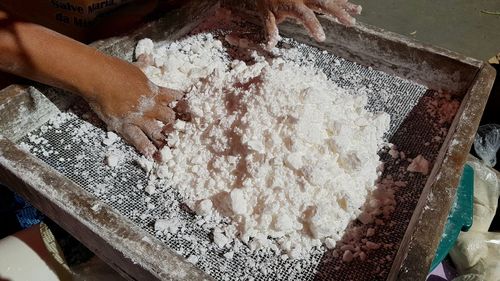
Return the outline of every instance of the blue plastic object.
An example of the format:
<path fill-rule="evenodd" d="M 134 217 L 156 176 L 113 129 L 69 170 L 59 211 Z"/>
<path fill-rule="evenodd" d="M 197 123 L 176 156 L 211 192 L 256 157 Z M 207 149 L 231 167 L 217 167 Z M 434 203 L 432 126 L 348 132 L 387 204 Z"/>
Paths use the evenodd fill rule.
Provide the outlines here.
<path fill-rule="evenodd" d="M 23 230 L 37 224 L 41 223 L 45 216 L 40 212 L 28 202 L 24 200 L 20 195 L 14 194 L 14 198 L 16 202 L 17 208 L 16 212 L 16 216 L 20 225 Z"/>
<path fill-rule="evenodd" d="M 472 167 L 466 164 L 463 171 L 452 208 L 448 217 L 442 237 L 431 265 L 431 271 L 435 269 L 439 263 L 443 260 L 454 245 L 461 231 L 468 231 L 473 222 L 473 205 L 474 183 L 474 171 Z"/>

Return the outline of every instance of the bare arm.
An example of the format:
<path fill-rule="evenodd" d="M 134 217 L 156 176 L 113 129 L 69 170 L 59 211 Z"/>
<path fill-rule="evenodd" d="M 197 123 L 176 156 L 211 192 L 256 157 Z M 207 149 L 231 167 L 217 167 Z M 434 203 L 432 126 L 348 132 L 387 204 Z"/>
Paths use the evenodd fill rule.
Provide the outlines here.
<path fill-rule="evenodd" d="M 150 157 L 155 153 L 164 140 L 164 127 L 173 121 L 175 115 L 168 105 L 173 100 L 180 97 L 181 93 L 168 89 L 159 87 L 151 83 L 143 73 L 134 65 L 116 58 L 101 53 L 95 49 L 52 31 L 39 25 L 11 18 L 6 12 L 0 11 L 0 69 L 7 72 L 70 91 L 81 96 L 87 101 L 102 120 L 106 122 L 109 128 L 119 133 L 142 153 Z"/>

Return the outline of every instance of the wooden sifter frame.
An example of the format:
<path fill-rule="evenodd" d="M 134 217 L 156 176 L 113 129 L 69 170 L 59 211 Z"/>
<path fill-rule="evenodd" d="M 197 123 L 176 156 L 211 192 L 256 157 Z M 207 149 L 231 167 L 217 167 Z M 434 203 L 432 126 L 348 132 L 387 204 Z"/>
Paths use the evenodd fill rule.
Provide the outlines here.
<path fill-rule="evenodd" d="M 337 55 L 366 66 L 419 83 L 431 89 L 444 91 L 462 97 L 462 102 L 434 165 L 392 265 L 388 280 L 425 280 L 455 195 L 455 190 L 494 80 L 494 69 L 486 63 L 445 50 L 419 43 L 411 39 L 359 23 L 355 28 L 346 28 L 321 16 L 321 21 L 328 36 L 326 42 L 319 44 L 311 40 L 302 28 L 292 24 L 283 24 L 280 28 L 282 33 L 308 44 L 332 51 Z M 99 203 L 95 197 L 70 180 L 30 154 L 19 149 L 14 143 L 22 136 L 38 127 L 71 103 L 71 96 L 45 96 L 32 87 L 14 85 L 0 91 L 0 180 L 29 201 L 36 207 L 64 228 L 129 280 L 210 280 L 211 278 L 169 249 L 157 239 L 132 223 L 104 204 L 96 211 L 91 207 Z M 189 31 L 221 4 L 217 1 L 191 1 L 188 5 L 128 35 L 95 42 L 94 46 L 105 52 L 131 60 L 136 41 L 148 36 L 154 40 L 176 39 Z M 237 1 L 223 1 L 222 5 L 235 9 L 253 10 Z"/>

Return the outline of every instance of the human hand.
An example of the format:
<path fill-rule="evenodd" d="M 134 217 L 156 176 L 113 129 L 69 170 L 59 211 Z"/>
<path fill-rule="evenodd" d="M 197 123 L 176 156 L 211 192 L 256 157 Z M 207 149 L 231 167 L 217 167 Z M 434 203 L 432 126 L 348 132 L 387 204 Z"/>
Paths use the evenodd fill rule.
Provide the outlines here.
<path fill-rule="evenodd" d="M 151 158 L 164 143 L 166 130 L 172 127 L 175 114 L 168 104 L 181 97 L 182 93 L 177 91 L 159 87 L 150 82 L 138 67 L 120 59 L 104 54 L 93 48 L 39 25 L 21 20 L 0 10 L 0 70 L 27 78 L 72 92 L 84 98 L 101 119 L 107 124 L 109 129 L 118 133 L 128 142 L 136 147 L 138 151 Z M 151 63 L 147 57 L 138 62 L 144 64 Z M 51 48 L 40 47 L 49 45 Z"/>
<path fill-rule="evenodd" d="M 355 19 L 351 16 L 361 14 L 361 6 L 350 3 L 346 0 L 257 0 L 257 8 L 260 14 L 264 24 L 268 48 L 272 48 L 277 44 L 279 37 L 279 33 L 277 25 L 287 18 L 292 18 L 297 20 L 302 23 L 312 37 L 316 40 L 321 42 L 325 40 L 325 34 L 321 25 L 313 12 L 325 14 L 337 18 L 339 22 L 347 26 L 351 26 L 355 24 Z"/>
<path fill-rule="evenodd" d="M 107 124 L 109 129 L 118 133 L 130 144 L 134 146 L 140 153 L 150 158 L 156 154 L 159 148 L 165 144 L 165 135 L 172 126 L 175 118 L 175 112 L 169 107 L 170 103 L 182 97 L 183 93 L 170 89 L 157 86 L 150 81 L 137 66 L 112 57 L 110 64 L 112 72 L 105 74 L 109 77 L 103 81 L 94 83 L 94 92 L 87 100 L 92 108 L 103 121 Z M 146 63 L 148 61 L 139 60 L 138 65 Z"/>

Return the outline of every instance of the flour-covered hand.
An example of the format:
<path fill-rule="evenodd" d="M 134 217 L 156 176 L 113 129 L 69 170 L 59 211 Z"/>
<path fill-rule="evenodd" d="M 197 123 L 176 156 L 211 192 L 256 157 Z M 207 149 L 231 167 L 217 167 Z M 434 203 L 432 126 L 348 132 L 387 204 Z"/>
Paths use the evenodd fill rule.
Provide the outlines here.
<path fill-rule="evenodd" d="M 94 85 L 95 94 L 90 95 L 94 98 L 87 99 L 92 108 L 107 125 L 109 129 L 118 133 L 141 153 L 147 157 L 152 157 L 165 142 L 167 130 L 172 127 L 175 117 L 175 112 L 168 106 L 174 101 L 180 98 L 183 94 L 178 91 L 157 86 L 150 81 L 137 66 L 115 58 L 112 63 L 113 71 L 105 82 Z"/>
<path fill-rule="evenodd" d="M 361 6 L 350 3 L 348 0 L 257 0 L 257 7 L 263 20 L 269 49 L 274 47 L 277 43 L 279 37 L 278 24 L 287 18 L 292 18 L 297 20 L 302 23 L 312 37 L 319 41 L 325 41 L 325 34 L 321 25 L 313 12 L 325 14 L 337 18 L 339 22 L 347 26 L 351 26 L 355 24 L 355 20 L 352 16 L 360 14 L 361 10 Z"/>
<path fill-rule="evenodd" d="M 125 140 L 136 147 L 140 152 L 149 157 L 153 155 L 166 139 L 164 133 L 166 128 L 171 128 L 175 115 L 173 111 L 169 106 L 171 102 L 180 97 L 182 93 L 172 90 L 158 87 L 149 81 L 139 67 L 120 59 L 103 53 L 87 45 L 78 42 L 70 38 L 29 21 L 20 20 L 0 8 L 0 70 L 72 92 L 85 99 L 102 120 L 107 124 L 109 129 L 115 131 L 123 136 Z M 138 63 L 147 64 L 151 62 L 148 57 L 144 57 Z M 49 48 L 39 46 L 51 46 Z"/>

